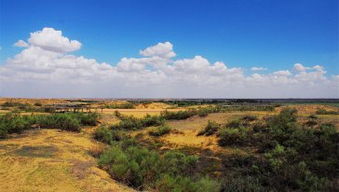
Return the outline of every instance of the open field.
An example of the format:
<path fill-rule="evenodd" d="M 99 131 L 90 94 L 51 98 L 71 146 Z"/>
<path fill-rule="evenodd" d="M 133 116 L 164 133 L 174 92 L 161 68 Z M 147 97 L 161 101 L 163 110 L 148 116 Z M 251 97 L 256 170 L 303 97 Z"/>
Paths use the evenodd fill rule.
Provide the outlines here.
<path fill-rule="evenodd" d="M 320 142 L 325 142 L 329 152 L 334 149 L 329 146 L 338 145 L 339 117 L 339 108 L 334 105 L 314 104 L 299 104 L 276 106 L 272 110 L 255 106 L 251 104 L 244 104 L 245 108 L 231 105 L 223 106 L 204 104 L 181 106 L 158 102 L 136 103 L 129 101 L 90 101 L 91 106 L 106 106 L 95 110 L 99 115 L 95 121 L 82 113 L 52 113 L 43 111 L 45 105 L 73 102 L 70 100 L 36 99 L 0 99 L 1 113 L 4 118 L 0 120 L 3 126 L 14 126 L 13 130 L 9 129 L 0 141 L 0 187 L 6 191 L 132 191 L 138 190 L 159 191 L 220 191 L 228 191 L 245 185 L 244 191 L 258 191 L 275 190 L 278 186 L 290 191 L 311 191 L 315 189 L 322 191 L 337 189 L 335 185 L 339 180 L 330 169 L 338 168 L 338 160 L 331 158 L 338 156 L 338 151 L 331 152 L 330 159 L 318 159 L 319 157 L 299 153 L 299 143 L 303 147 L 307 146 L 306 140 L 312 148 L 322 144 L 308 139 L 317 139 L 316 134 L 322 134 L 325 125 L 335 132 L 328 130 Z M 284 154 L 289 150 L 296 150 L 294 159 L 304 159 L 292 169 L 300 172 L 301 176 L 279 176 L 286 173 L 288 163 L 294 166 Z M 285 144 L 286 134 L 282 141 L 274 130 L 279 128 L 269 124 L 272 118 L 281 123 L 282 130 L 291 125 L 295 135 L 288 137 L 290 144 Z M 191 159 L 194 167 L 175 170 L 178 165 Z M 277 172 L 272 171 L 268 167 L 277 165 L 270 164 L 273 160 L 280 163 L 282 167 L 273 167 Z M 51 126 L 45 116 L 51 117 L 60 128 Z M 201 132 L 210 126 L 216 128 L 209 135 Z M 313 178 L 312 182 L 318 186 L 309 185 L 305 179 L 305 175 Z M 292 107 L 298 111 L 283 116 L 286 110 Z M 174 170 L 161 170 L 167 166 L 160 163 L 175 163 L 170 165 Z M 304 172 L 298 166 L 304 163 L 310 167 Z M 157 160 L 150 164 L 153 160 L 140 161 L 132 158 L 146 159 L 151 157 Z M 319 154 L 327 154 L 322 148 L 310 149 L 312 151 L 317 149 Z M 272 176 L 268 177 L 261 175 L 261 172 L 268 171 Z M 282 150 L 280 156 L 272 156 L 276 150 Z M 16 134 L 18 124 L 26 125 Z M 299 182 L 292 185 L 283 184 L 294 180 Z M 6 118 L 12 118 L 16 124 L 10 124 Z M 299 139 L 305 139 L 294 145 L 294 139 Z M 259 125 L 265 131 L 256 130 Z M 313 165 L 312 160 L 322 164 Z M 161 166 L 152 171 L 152 166 Z M 317 173 L 320 168 L 327 171 Z M 14 113 L 18 116 L 5 116 Z M 9 128 L 0 126 L 0 130 Z M 125 109 L 117 108 L 125 105 Z M 269 128 L 274 131 L 269 134 Z M 270 140 L 276 140 L 273 145 Z M 186 183 L 178 182 L 184 179 Z M 263 146 L 268 144 L 274 147 Z M 234 130 L 241 132 L 228 132 Z M 110 153 L 116 154 L 110 157 Z"/>

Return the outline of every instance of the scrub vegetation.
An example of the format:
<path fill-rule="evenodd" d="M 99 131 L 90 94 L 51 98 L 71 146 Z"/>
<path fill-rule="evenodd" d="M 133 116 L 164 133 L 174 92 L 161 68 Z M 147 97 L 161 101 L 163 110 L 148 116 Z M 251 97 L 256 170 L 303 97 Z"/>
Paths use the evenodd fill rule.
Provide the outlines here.
<path fill-rule="evenodd" d="M 229 103 L 209 102 L 163 102 L 173 107 L 157 109 L 129 109 L 126 114 L 126 106 L 120 106 L 114 110 L 104 108 L 100 113 L 88 112 L 40 113 L 14 112 L 4 109 L 0 115 L 0 135 L 2 143 L 11 142 L 0 147 L 5 160 L 0 160 L 8 164 L 6 156 L 44 160 L 64 158 L 59 154 L 70 149 L 73 158 L 81 157 L 77 151 L 91 156 L 96 162 L 91 164 L 107 174 L 112 179 L 128 187 L 117 189 L 126 191 L 175 192 L 206 192 L 289 191 L 338 191 L 337 185 L 339 164 L 338 143 L 339 139 L 338 126 L 339 122 L 336 116 L 337 108 L 333 106 L 317 105 L 318 106 L 293 104 L 288 107 L 269 104 L 243 102 L 235 100 Z M 77 178 L 83 178 L 85 173 L 86 160 L 82 159 L 83 162 L 74 167 Z M 79 147 L 90 140 L 91 148 L 87 152 L 72 148 L 73 142 Z M 151 106 L 152 102 L 133 101 L 135 102 L 122 102 L 144 107 Z M 47 104 L 42 101 L 33 101 L 27 104 L 36 108 L 42 108 Z M 27 145 L 24 137 L 44 138 L 44 140 Z M 1 104 L 10 109 L 20 107 L 19 101 Z M 101 106 L 112 105 L 112 102 L 102 103 L 90 101 L 90 105 Z M 56 137 L 59 135 L 71 134 L 72 140 L 61 140 L 65 136 Z M 22 137 L 22 144 L 16 145 L 17 136 Z M 59 131 L 63 132 L 49 132 L 46 136 L 38 134 L 47 131 Z M 67 150 L 62 148 L 68 142 Z M 80 179 L 72 179 L 73 183 Z M 148 111 L 153 112 L 149 116 Z M 75 158 L 70 162 L 76 162 Z"/>

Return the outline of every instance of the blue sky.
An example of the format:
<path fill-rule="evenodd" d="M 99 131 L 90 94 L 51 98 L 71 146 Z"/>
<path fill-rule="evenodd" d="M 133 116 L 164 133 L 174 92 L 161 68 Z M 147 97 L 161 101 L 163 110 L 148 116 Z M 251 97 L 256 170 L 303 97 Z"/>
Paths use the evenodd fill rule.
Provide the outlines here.
<path fill-rule="evenodd" d="M 265 67 L 272 71 L 286 68 L 298 62 L 308 65 L 321 65 L 325 67 L 329 74 L 338 74 L 339 52 L 338 0 L 286 0 L 282 1 L 262 0 L 232 0 L 228 1 L 216 0 L 196 1 L 182 0 L 178 1 L 152 0 L 121 0 L 105 1 L 85 0 L 81 1 L 43 0 L 18 1 L 14 0 L 1 0 L 0 37 L 1 54 L 0 63 L 20 52 L 20 48 L 11 46 L 19 39 L 27 39 L 30 33 L 46 27 L 51 27 L 63 31 L 64 36 L 80 41 L 84 46 L 74 54 L 96 59 L 101 62 L 107 62 L 114 65 L 123 57 L 137 57 L 138 51 L 148 46 L 159 42 L 170 41 L 173 45 L 178 58 L 191 57 L 198 55 L 202 55 L 212 61 L 222 61 L 229 66 L 247 68 L 258 66 Z"/>
<path fill-rule="evenodd" d="M 182 97 L 256 98 L 339 98 L 339 0 L 174 0 L 13 0 L 0 0 L 0 97 L 131 97 L 156 98 Z"/>

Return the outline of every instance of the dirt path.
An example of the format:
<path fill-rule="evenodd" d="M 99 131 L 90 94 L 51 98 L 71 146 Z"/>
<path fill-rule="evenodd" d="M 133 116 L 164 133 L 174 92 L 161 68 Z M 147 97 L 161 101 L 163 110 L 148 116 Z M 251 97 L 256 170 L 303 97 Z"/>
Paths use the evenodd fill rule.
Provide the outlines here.
<path fill-rule="evenodd" d="M 31 130 L 9 139 L 0 140 L 0 181 L 1 191 L 12 192 L 22 191 L 27 192 L 60 191 L 64 192 L 83 191 L 100 192 L 104 191 L 121 192 L 133 191 L 135 190 L 122 185 L 111 179 L 108 173 L 96 167 L 96 160 L 89 154 L 89 150 L 94 147 L 100 145 L 90 137 L 86 130 L 81 133 L 77 133 L 55 130 L 41 129 L 43 130 Z"/>

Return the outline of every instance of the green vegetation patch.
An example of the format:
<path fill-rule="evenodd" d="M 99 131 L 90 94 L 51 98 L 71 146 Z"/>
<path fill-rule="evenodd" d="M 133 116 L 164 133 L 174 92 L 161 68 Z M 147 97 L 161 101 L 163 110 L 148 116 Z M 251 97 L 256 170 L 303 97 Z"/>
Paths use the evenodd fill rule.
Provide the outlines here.
<path fill-rule="evenodd" d="M 81 126 L 86 125 L 94 126 L 98 123 L 97 121 L 100 116 L 96 113 L 55 113 L 48 115 L 21 115 L 17 113 L 7 113 L 0 116 L 0 138 L 6 138 L 7 134 L 14 133 L 21 133 L 22 131 L 34 128 L 53 128 L 62 130 L 79 132 L 81 130 Z"/>
<path fill-rule="evenodd" d="M 168 125 L 164 125 L 159 127 L 153 128 L 153 129 L 149 131 L 149 135 L 157 137 L 165 135 L 170 133 L 171 131 L 171 127 L 167 126 Z"/>

